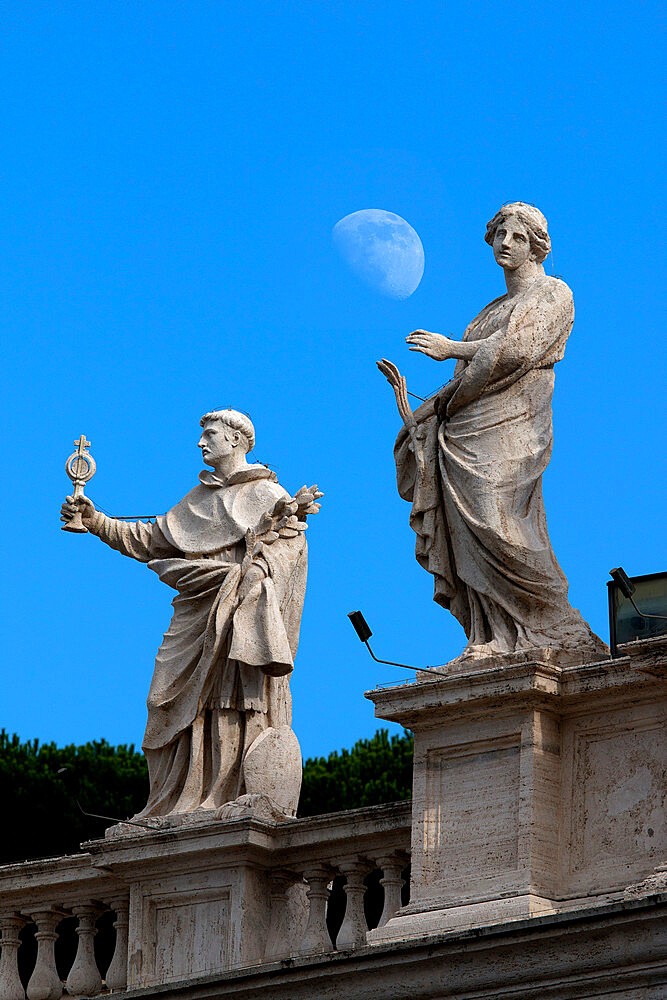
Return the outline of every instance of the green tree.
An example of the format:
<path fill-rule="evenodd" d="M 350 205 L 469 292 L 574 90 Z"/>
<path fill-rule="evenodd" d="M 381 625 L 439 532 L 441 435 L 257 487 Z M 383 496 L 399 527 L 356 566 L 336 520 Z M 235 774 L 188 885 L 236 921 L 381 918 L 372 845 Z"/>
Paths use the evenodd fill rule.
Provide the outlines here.
<path fill-rule="evenodd" d="M 148 792 L 148 777 L 144 756 L 131 745 L 112 746 L 103 740 L 76 746 L 57 747 L 54 743 L 40 744 L 38 740 L 23 742 L 1 730 L 0 735 L 0 794 L 6 820 L 0 829 L 0 861 L 4 863 L 76 852 L 81 842 L 101 836 L 109 823 L 84 816 L 77 806 L 77 799 L 86 811 L 113 817 L 127 818 L 144 806 Z"/>
<path fill-rule="evenodd" d="M 389 736 L 387 729 L 380 729 L 372 738 L 357 741 L 351 750 L 336 751 L 325 757 L 306 759 L 298 816 L 308 816 L 411 798 L 412 784 L 413 737 L 408 733 Z"/>

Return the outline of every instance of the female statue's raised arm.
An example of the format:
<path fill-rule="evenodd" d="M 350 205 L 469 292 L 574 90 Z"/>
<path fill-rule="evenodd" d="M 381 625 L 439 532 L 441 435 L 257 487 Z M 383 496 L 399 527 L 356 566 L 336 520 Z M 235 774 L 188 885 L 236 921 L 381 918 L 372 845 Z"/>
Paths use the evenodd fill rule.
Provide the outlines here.
<path fill-rule="evenodd" d="M 409 350 L 423 353 L 438 361 L 453 359 L 462 359 L 468 361 L 473 358 L 479 346 L 479 342 L 454 341 L 442 335 L 419 329 L 406 336 L 406 342 L 409 346 Z"/>

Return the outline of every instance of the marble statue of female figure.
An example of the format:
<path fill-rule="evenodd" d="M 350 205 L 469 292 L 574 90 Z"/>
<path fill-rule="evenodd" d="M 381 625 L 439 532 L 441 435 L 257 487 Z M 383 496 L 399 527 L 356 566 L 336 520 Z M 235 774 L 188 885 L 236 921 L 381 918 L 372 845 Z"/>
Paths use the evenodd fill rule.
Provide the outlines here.
<path fill-rule="evenodd" d="M 404 424 L 395 446 L 399 495 L 412 504 L 410 523 L 416 534 L 416 559 L 435 578 L 434 600 L 454 614 L 468 635 L 467 655 L 487 655 L 548 647 L 576 652 L 582 660 L 607 656 L 607 648 L 568 601 L 568 584 L 550 544 L 540 482 L 552 452 L 552 400 L 555 364 L 562 359 L 574 316 L 572 293 L 564 281 L 546 276 L 542 263 L 551 249 L 546 219 L 535 207 L 519 202 L 505 205 L 487 225 L 486 239 L 505 275 L 507 293 L 491 301 L 468 326 L 460 342 L 420 329 L 406 337 L 409 348 L 438 361 L 457 359 L 453 379 L 412 414 L 407 403 L 404 380 L 394 365 L 384 360 L 377 364 L 394 388 Z"/>

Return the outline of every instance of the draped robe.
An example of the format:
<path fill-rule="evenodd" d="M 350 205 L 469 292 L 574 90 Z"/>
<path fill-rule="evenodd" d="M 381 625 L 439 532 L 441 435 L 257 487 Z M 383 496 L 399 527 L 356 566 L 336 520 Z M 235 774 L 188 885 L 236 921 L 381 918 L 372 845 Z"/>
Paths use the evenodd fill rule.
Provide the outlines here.
<path fill-rule="evenodd" d="M 244 793 L 242 762 L 246 750 L 266 727 L 291 726 L 291 700 L 288 681 L 297 648 L 307 569 L 307 549 L 304 535 L 276 540 L 254 561 L 251 585 L 242 575 L 246 530 L 256 527 L 263 514 L 288 495 L 278 484 L 274 473 L 263 466 L 249 466 L 222 482 L 210 471 L 200 473 L 200 482 L 183 500 L 154 523 L 120 521 L 97 512 L 92 531 L 113 548 L 148 565 L 162 581 L 177 591 L 172 619 L 157 655 L 148 698 L 148 716 L 143 745 L 149 768 L 150 796 L 141 816 L 157 816 L 218 807 Z"/>
<path fill-rule="evenodd" d="M 580 649 L 587 656 L 605 656 L 606 647 L 567 600 L 568 584 L 549 542 L 541 481 L 552 452 L 552 400 L 555 363 L 562 359 L 574 316 L 573 297 L 565 282 L 543 276 L 516 298 L 501 297 L 488 304 L 466 329 L 463 340 L 481 343 L 471 361 L 458 361 L 452 381 L 414 412 L 418 427 L 415 443 L 406 428 L 399 433 L 395 448 L 399 494 L 412 505 L 410 523 L 417 535 L 416 559 L 434 578 L 434 600 L 453 613 L 466 631 L 469 651 L 509 652 L 540 647 Z"/>

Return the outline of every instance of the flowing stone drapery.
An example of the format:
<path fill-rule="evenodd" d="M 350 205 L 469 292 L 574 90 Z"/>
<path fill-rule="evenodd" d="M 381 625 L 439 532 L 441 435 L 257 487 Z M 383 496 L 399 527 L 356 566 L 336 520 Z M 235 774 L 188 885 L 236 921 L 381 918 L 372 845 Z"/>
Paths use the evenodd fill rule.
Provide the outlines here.
<path fill-rule="evenodd" d="M 553 365 L 561 359 L 573 322 L 574 310 L 570 288 L 557 278 L 540 277 L 521 295 L 493 300 L 468 326 L 463 341 L 483 341 L 471 361 L 458 361 L 452 381 L 414 412 L 418 427 L 415 441 L 405 427 L 399 433 L 395 449 L 399 494 L 412 504 L 410 523 L 417 535 L 416 560 L 435 577 L 434 600 L 455 615 L 467 634 L 469 651 L 510 652 L 539 647 L 571 648 L 588 658 L 606 655 L 607 649 L 567 600 L 568 584 L 550 545 L 540 480 L 552 453 Z"/>
<path fill-rule="evenodd" d="M 250 466 L 221 483 L 214 473 L 201 472 L 199 485 L 155 524 L 120 521 L 97 513 L 91 530 L 114 549 L 145 563 L 177 593 L 172 620 L 158 653 L 148 699 L 148 718 L 143 747 L 148 761 L 151 789 L 142 817 L 187 813 L 199 808 L 216 809 L 245 793 L 241 762 L 249 747 L 265 729 L 291 726 L 291 702 L 288 681 L 297 647 L 307 570 L 307 546 L 302 532 L 273 542 L 253 564 L 250 575 L 242 573 L 246 534 L 278 500 L 289 497 L 265 466 Z"/>

